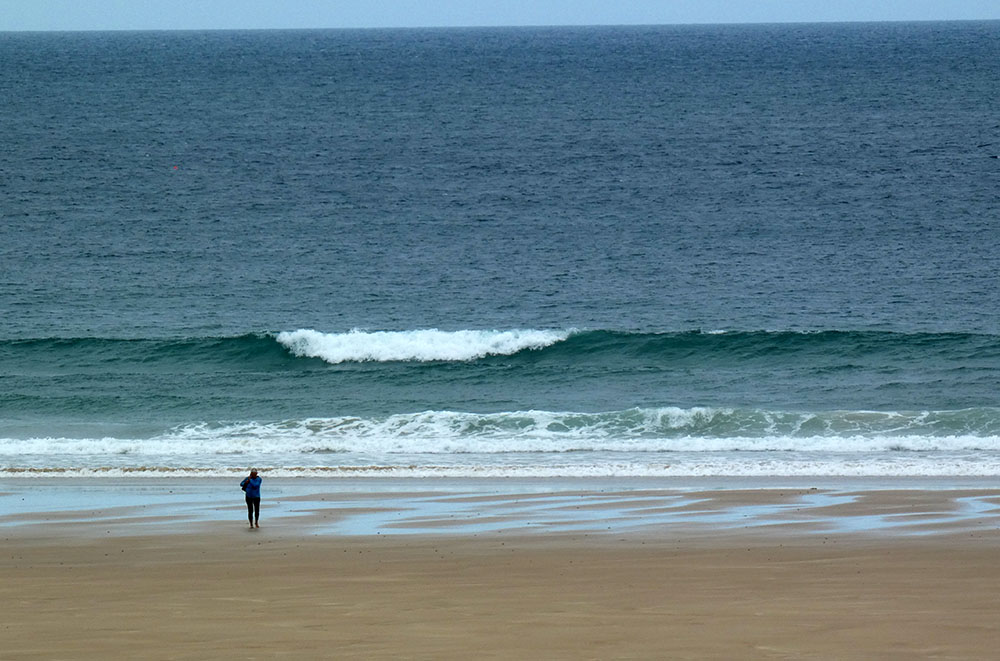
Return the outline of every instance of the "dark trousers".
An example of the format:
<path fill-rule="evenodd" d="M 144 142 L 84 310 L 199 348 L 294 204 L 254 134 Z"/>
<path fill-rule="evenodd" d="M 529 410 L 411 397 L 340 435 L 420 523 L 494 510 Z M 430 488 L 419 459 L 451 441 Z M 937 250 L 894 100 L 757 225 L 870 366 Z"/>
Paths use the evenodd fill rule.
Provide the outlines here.
<path fill-rule="evenodd" d="M 248 496 L 245 498 L 248 509 L 248 518 L 251 524 L 252 524 L 259 519 L 260 504 L 261 498 L 252 498 Z"/>

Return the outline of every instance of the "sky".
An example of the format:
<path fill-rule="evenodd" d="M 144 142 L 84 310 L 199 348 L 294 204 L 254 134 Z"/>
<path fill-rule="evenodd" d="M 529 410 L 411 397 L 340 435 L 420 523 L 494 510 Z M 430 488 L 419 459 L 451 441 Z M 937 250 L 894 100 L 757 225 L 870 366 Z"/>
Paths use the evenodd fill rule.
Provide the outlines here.
<path fill-rule="evenodd" d="M 1000 19 L 1000 0 L 0 0 L 0 31 L 45 30 L 252 29 L 471 26 L 590 25 L 794 22 L 949 20 Z"/>

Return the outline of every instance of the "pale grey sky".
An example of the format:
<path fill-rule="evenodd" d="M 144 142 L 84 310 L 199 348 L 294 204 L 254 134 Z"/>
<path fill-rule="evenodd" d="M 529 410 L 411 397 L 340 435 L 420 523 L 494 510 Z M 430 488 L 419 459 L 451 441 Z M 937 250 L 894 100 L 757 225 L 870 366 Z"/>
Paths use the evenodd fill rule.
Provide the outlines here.
<path fill-rule="evenodd" d="M 216 29 L 468 26 L 714 23 L 864 21 L 959 20 L 1000 19 L 1000 0 L 0 0 L 0 31 L 25 30 Z"/>

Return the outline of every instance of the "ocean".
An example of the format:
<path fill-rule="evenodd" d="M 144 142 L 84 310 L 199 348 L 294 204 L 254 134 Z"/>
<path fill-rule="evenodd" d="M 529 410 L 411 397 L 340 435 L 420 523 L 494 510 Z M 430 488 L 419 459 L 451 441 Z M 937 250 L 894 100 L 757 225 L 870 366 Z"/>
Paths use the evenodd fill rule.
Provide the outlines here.
<path fill-rule="evenodd" d="M 686 476 L 1000 476 L 1000 146 L 1000 22 L 937 23 L 279 31 L 0 33 L 0 477 L 236 475 L 253 465 L 272 476 L 682 477 Z"/>

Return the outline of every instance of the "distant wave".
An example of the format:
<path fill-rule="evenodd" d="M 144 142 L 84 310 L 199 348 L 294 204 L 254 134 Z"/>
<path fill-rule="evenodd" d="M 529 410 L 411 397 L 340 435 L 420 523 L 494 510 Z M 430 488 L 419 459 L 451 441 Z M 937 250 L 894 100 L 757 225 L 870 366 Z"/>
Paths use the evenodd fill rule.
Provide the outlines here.
<path fill-rule="evenodd" d="M 524 350 L 540 349 L 564 340 L 571 334 L 567 331 L 525 330 L 485 331 L 476 330 L 442 331 L 434 329 L 393 332 L 388 331 L 368 332 L 356 330 L 345 333 L 324 333 L 307 329 L 278 333 L 276 340 L 297 356 L 319 358 L 330 363 L 373 361 L 467 361 L 494 355 L 512 355 Z"/>
<path fill-rule="evenodd" d="M 1000 360 L 1000 336 L 963 333 L 903 333 L 876 331 L 692 331 L 652 333 L 605 330 L 424 330 L 327 333 L 306 329 L 278 333 L 274 339 L 294 357 L 319 359 L 332 364 L 351 362 L 466 362 L 503 357 L 529 361 L 546 360 L 571 364 L 585 362 L 604 363 L 618 370 L 631 365 L 689 366 L 698 367 L 761 365 L 773 366 L 798 365 L 811 369 L 837 369 L 905 364 L 909 362 L 951 364 L 956 369 L 975 364 L 989 368 Z"/>
<path fill-rule="evenodd" d="M 0 358 L 8 368 L 29 372 L 37 366 L 60 370 L 112 370 L 123 364 L 153 368 L 176 366 L 185 369 L 214 368 L 270 369 L 303 359 L 316 359 L 335 364 L 350 362 L 466 362 L 499 357 L 521 356 L 571 362 L 585 361 L 632 362 L 703 366 L 795 362 L 815 367 L 902 363 L 910 360 L 954 362 L 956 369 L 970 363 L 995 364 L 1000 358 L 1000 336 L 962 333 L 901 333 L 878 331 L 693 331 L 649 333 L 606 330 L 538 329 L 438 331 L 434 330 L 320 332 L 309 328 L 275 333 L 257 333 L 220 337 L 122 339 L 104 338 L 45 338 L 0 341 Z"/>

